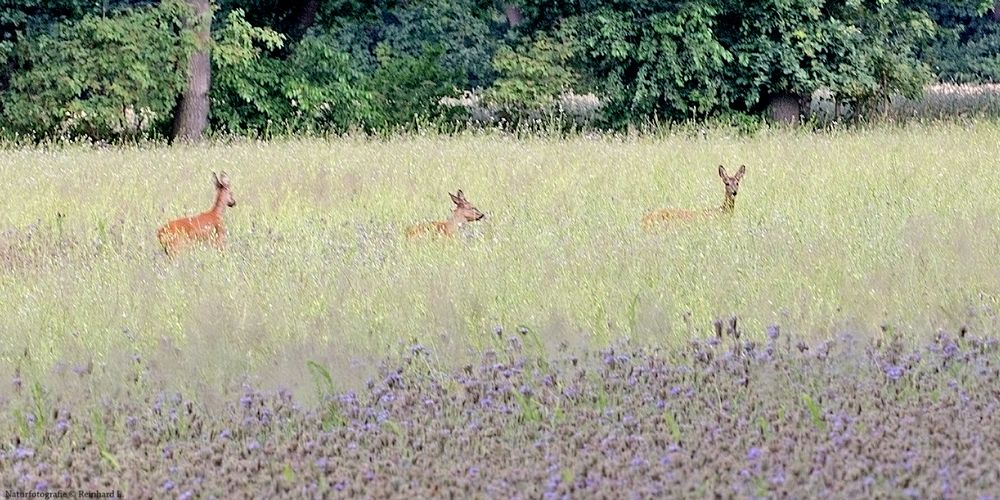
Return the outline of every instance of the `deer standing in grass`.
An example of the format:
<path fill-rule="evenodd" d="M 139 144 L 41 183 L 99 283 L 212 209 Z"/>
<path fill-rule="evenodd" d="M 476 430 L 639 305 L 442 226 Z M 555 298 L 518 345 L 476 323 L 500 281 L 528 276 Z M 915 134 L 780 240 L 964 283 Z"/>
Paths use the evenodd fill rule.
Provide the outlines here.
<path fill-rule="evenodd" d="M 213 172 L 213 178 L 216 191 L 216 198 L 213 206 L 210 210 L 194 216 L 179 218 L 168 223 L 158 230 L 157 237 L 165 252 L 169 256 L 174 255 L 184 247 L 197 242 L 205 242 L 210 243 L 220 249 L 224 249 L 226 232 L 223 222 L 223 215 L 226 208 L 235 206 L 236 202 L 233 196 L 228 175 L 223 171 L 220 177 Z"/>
<path fill-rule="evenodd" d="M 745 173 L 746 169 L 745 165 L 741 165 L 735 175 L 729 177 L 724 166 L 719 165 L 718 173 L 725 187 L 725 197 L 721 206 L 709 209 L 700 210 L 666 209 L 655 210 L 647 213 L 642 220 L 644 226 L 648 229 L 658 223 L 673 220 L 689 220 L 697 218 L 722 214 L 730 214 L 734 211 L 735 201 L 739 188 L 739 184 Z"/>
<path fill-rule="evenodd" d="M 425 233 L 429 233 L 441 236 L 454 236 L 458 229 L 467 222 L 482 220 L 486 216 L 470 203 L 465 197 L 463 192 L 460 188 L 455 195 L 449 194 L 455 206 L 451 216 L 445 221 L 438 221 L 417 225 L 410 227 L 406 230 L 406 238 L 412 239 Z"/>

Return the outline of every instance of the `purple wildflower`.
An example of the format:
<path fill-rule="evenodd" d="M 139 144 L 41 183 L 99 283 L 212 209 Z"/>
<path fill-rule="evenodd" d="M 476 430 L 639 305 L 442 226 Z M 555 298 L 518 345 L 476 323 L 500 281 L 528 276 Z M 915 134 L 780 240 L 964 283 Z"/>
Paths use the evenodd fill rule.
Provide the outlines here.
<path fill-rule="evenodd" d="M 767 327 L 767 336 L 770 340 L 774 341 L 779 337 L 780 331 L 779 327 L 776 325 L 771 325 Z"/>
<path fill-rule="evenodd" d="M 883 368 L 885 373 L 891 380 L 897 380 L 902 377 L 904 373 L 904 369 L 902 367 L 893 365 L 887 365 Z"/>
<path fill-rule="evenodd" d="M 944 355 L 949 358 L 954 356 L 958 353 L 959 349 L 955 342 L 949 340 L 945 345 L 943 349 Z"/>
<path fill-rule="evenodd" d="M 781 469 L 771 474 L 769 481 L 771 484 L 776 486 L 784 484 L 786 480 L 785 474 Z"/>
<path fill-rule="evenodd" d="M 350 404 L 352 405 L 357 403 L 357 395 L 352 391 L 350 391 L 340 395 L 337 398 L 340 403 L 346 404 Z"/>

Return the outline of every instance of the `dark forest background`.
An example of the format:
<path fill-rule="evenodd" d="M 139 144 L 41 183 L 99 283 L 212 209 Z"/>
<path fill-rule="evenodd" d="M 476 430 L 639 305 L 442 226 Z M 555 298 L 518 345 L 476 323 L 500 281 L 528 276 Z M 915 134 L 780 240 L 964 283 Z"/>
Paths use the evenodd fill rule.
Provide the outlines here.
<path fill-rule="evenodd" d="M 611 129 L 690 120 L 743 120 L 769 116 L 794 120 L 803 101 L 820 89 L 857 120 L 873 114 L 892 96 L 915 98 L 932 82 L 978 83 L 1000 81 L 1000 1 L 984 0 L 782 0 L 608 1 L 384 0 L 369 2 L 346 0 L 162 0 L 4 0 L 0 2 L 0 128 L 6 137 L 114 140 L 137 137 L 197 140 L 208 134 L 262 135 L 356 132 L 385 133 L 429 127 L 444 129 L 486 125 L 510 127 L 543 123 Z"/>

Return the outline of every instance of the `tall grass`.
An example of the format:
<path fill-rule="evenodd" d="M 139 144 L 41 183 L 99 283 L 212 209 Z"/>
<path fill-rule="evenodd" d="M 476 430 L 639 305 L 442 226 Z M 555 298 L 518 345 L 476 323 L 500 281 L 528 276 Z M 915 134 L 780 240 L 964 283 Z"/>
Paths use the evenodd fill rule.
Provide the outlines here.
<path fill-rule="evenodd" d="M 648 137 L 511 138 L 503 135 L 411 136 L 382 142 L 352 139 L 220 144 L 205 147 L 61 148 L 0 151 L 0 355 L 0 369 L 32 376 L 89 363 L 114 377 L 134 354 L 175 375 L 171 383 L 208 386 L 250 374 L 267 382 L 307 380 L 306 359 L 332 367 L 337 380 L 360 380 L 369 359 L 422 344 L 448 362 L 491 343 L 494 330 L 528 328 L 547 345 L 599 347 L 626 337 L 640 344 L 673 345 L 707 334 L 715 317 L 738 315 L 747 331 L 761 336 L 772 322 L 797 335 L 824 337 L 848 329 L 875 336 L 885 325 L 904 334 L 962 327 L 995 329 L 1000 273 L 996 273 L 996 249 L 1000 247 L 1000 204 L 994 179 L 1000 150 L 1000 125 L 914 126 L 816 134 L 768 129 L 750 138 L 721 131 Z M 230 244 L 224 254 L 201 248 L 172 261 L 162 256 L 154 230 L 168 219 L 206 209 L 212 201 L 212 171 L 228 170 L 238 205 L 226 213 Z M 720 205 L 724 193 L 716 165 L 737 166 L 748 166 L 732 218 L 668 225 L 648 234 L 639 225 L 644 212 L 658 207 L 705 208 Z M 460 188 L 487 216 L 454 241 L 405 241 L 405 226 L 448 216 L 450 191 Z"/>

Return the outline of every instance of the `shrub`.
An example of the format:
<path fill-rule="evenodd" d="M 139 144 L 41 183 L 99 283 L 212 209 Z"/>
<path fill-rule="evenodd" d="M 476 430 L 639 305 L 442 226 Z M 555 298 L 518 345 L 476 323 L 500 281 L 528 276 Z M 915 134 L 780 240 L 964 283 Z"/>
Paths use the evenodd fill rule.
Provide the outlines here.
<path fill-rule="evenodd" d="M 167 0 L 154 7 L 139 7 L 105 16 L 87 15 L 77 22 L 60 22 L 50 31 L 22 38 L 13 47 L 11 62 L 17 70 L 12 75 L 9 89 L 2 98 L 3 114 L 9 132 L 38 137 L 48 136 L 106 138 L 162 133 L 169 124 L 177 96 L 185 85 L 184 64 L 189 45 L 179 27 L 187 6 L 177 0 Z"/>

